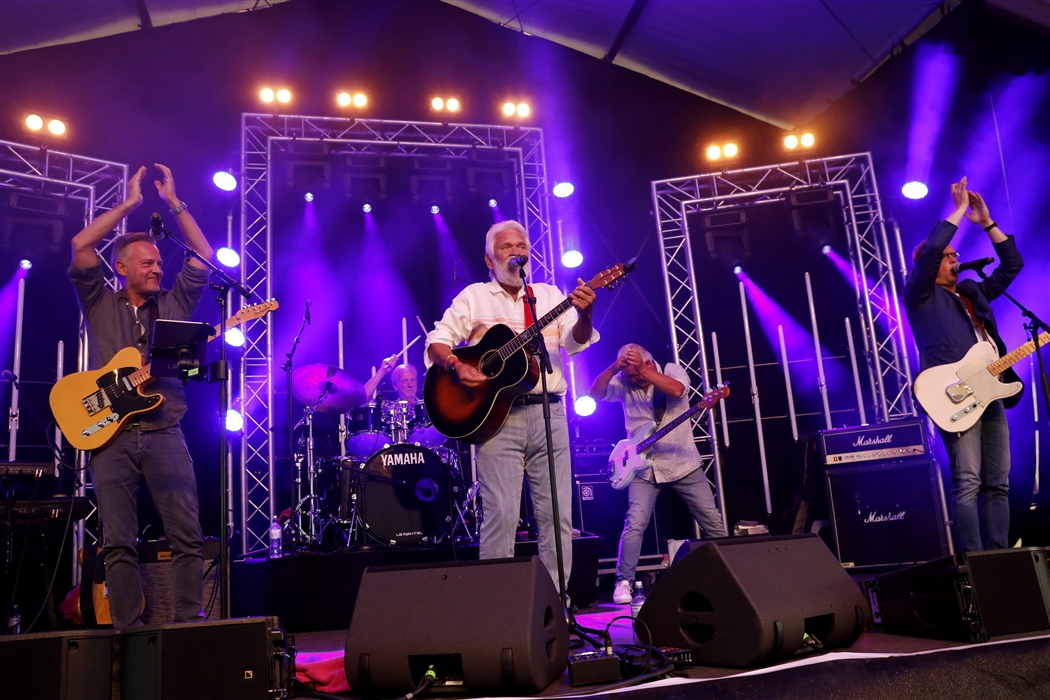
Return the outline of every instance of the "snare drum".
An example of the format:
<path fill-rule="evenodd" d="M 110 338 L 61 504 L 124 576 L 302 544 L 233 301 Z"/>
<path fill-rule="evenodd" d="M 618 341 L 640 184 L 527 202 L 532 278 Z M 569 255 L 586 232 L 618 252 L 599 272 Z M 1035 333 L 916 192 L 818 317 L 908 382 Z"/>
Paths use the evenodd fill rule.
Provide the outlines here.
<path fill-rule="evenodd" d="M 409 431 L 408 442 L 421 445 L 430 448 L 437 448 L 446 442 L 446 437 L 439 432 L 430 422 L 423 401 L 410 406 L 411 412 L 408 427 Z"/>
<path fill-rule="evenodd" d="M 380 406 L 373 404 L 366 404 L 350 411 L 348 418 L 348 436 L 346 442 L 347 452 L 352 455 L 366 457 L 370 456 L 383 447 L 393 443 L 383 424 L 383 412 Z"/>
<path fill-rule="evenodd" d="M 368 534 L 380 542 L 391 545 L 410 544 L 436 541 L 451 521 L 452 505 L 452 480 L 449 470 L 436 453 L 428 449 L 410 444 L 397 444 L 382 450 L 371 457 L 362 469 L 364 478 L 358 493 L 358 514 Z"/>

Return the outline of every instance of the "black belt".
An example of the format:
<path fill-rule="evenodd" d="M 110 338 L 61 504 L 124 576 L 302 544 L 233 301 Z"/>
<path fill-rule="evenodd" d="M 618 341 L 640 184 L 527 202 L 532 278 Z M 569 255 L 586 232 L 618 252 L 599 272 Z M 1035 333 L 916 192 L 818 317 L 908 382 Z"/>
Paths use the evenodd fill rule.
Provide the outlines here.
<path fill-rule="evenodd" d="M 542 394 L 525 394 L 515 398 L 512 405 L 534 405 L 543 403 L 543 398 Z M 549 403 L 553 404 L 560 403 L 561 399 L 561 395 L 549 395 Z"/>

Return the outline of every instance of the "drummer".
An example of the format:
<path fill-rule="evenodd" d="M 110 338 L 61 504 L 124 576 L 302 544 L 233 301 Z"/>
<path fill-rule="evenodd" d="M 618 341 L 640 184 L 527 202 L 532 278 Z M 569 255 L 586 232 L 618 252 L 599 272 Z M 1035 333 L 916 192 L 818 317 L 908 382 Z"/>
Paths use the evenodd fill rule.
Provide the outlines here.
<path fill-rule="evenodd" d="M 398 395 L 397 400 L 411 403 L 415 403 L 419 401 L 417 394 L 418 386 L 418 372 L 415 366 L 410 364 L 402 364 L 393 369 L 391 377 L 391 381 Z"/>
<path fill-rule="evenodd" d="M 397 367 L 398 361 L 400 354 L 395 354 L 384 359 L 380 366 L 371 378 L 364 385 L 366 403 L 373 400 L 377 389 L 380 383 L 385 376 Z M 395 372 L 395 378 L 398 373 Z"/>

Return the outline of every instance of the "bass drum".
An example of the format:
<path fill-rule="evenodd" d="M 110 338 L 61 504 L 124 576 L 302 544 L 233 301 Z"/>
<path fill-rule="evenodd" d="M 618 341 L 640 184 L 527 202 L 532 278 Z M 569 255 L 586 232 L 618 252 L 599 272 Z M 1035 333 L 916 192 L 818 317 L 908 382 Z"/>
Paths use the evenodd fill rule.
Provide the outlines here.
<path fill-rule="evenodd" d="M 434 451 L 411 444 L 396 444 L 374 454 L 363 467 L 364 481 L 359 490 L 358 514 L 367 533 L 381 543 L 393 545 L 415 544 L 436 541 L 444 535 L 452 518 L 452 480 L 450 471 Z"/>

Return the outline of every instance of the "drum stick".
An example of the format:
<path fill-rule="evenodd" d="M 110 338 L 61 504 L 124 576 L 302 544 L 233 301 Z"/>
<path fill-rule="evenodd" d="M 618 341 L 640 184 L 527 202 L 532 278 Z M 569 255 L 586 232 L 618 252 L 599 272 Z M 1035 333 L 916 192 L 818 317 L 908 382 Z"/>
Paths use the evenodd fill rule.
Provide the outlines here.
<path fill-rule="evenodd" d="M 417 336 L 410 342 L 401 350 L 397 353 L 392 356 L 398 357 L 407 352 L 407 350 L 413 346 L 417 341 L 419 341 L 422 336 Z"/>
<path fill-rule="evenodd" d="M 416 318 L 422 330 L 424 335 L 427 335 L 428 333 L 427 329 L 425 325 L 417 314 Z"/>

